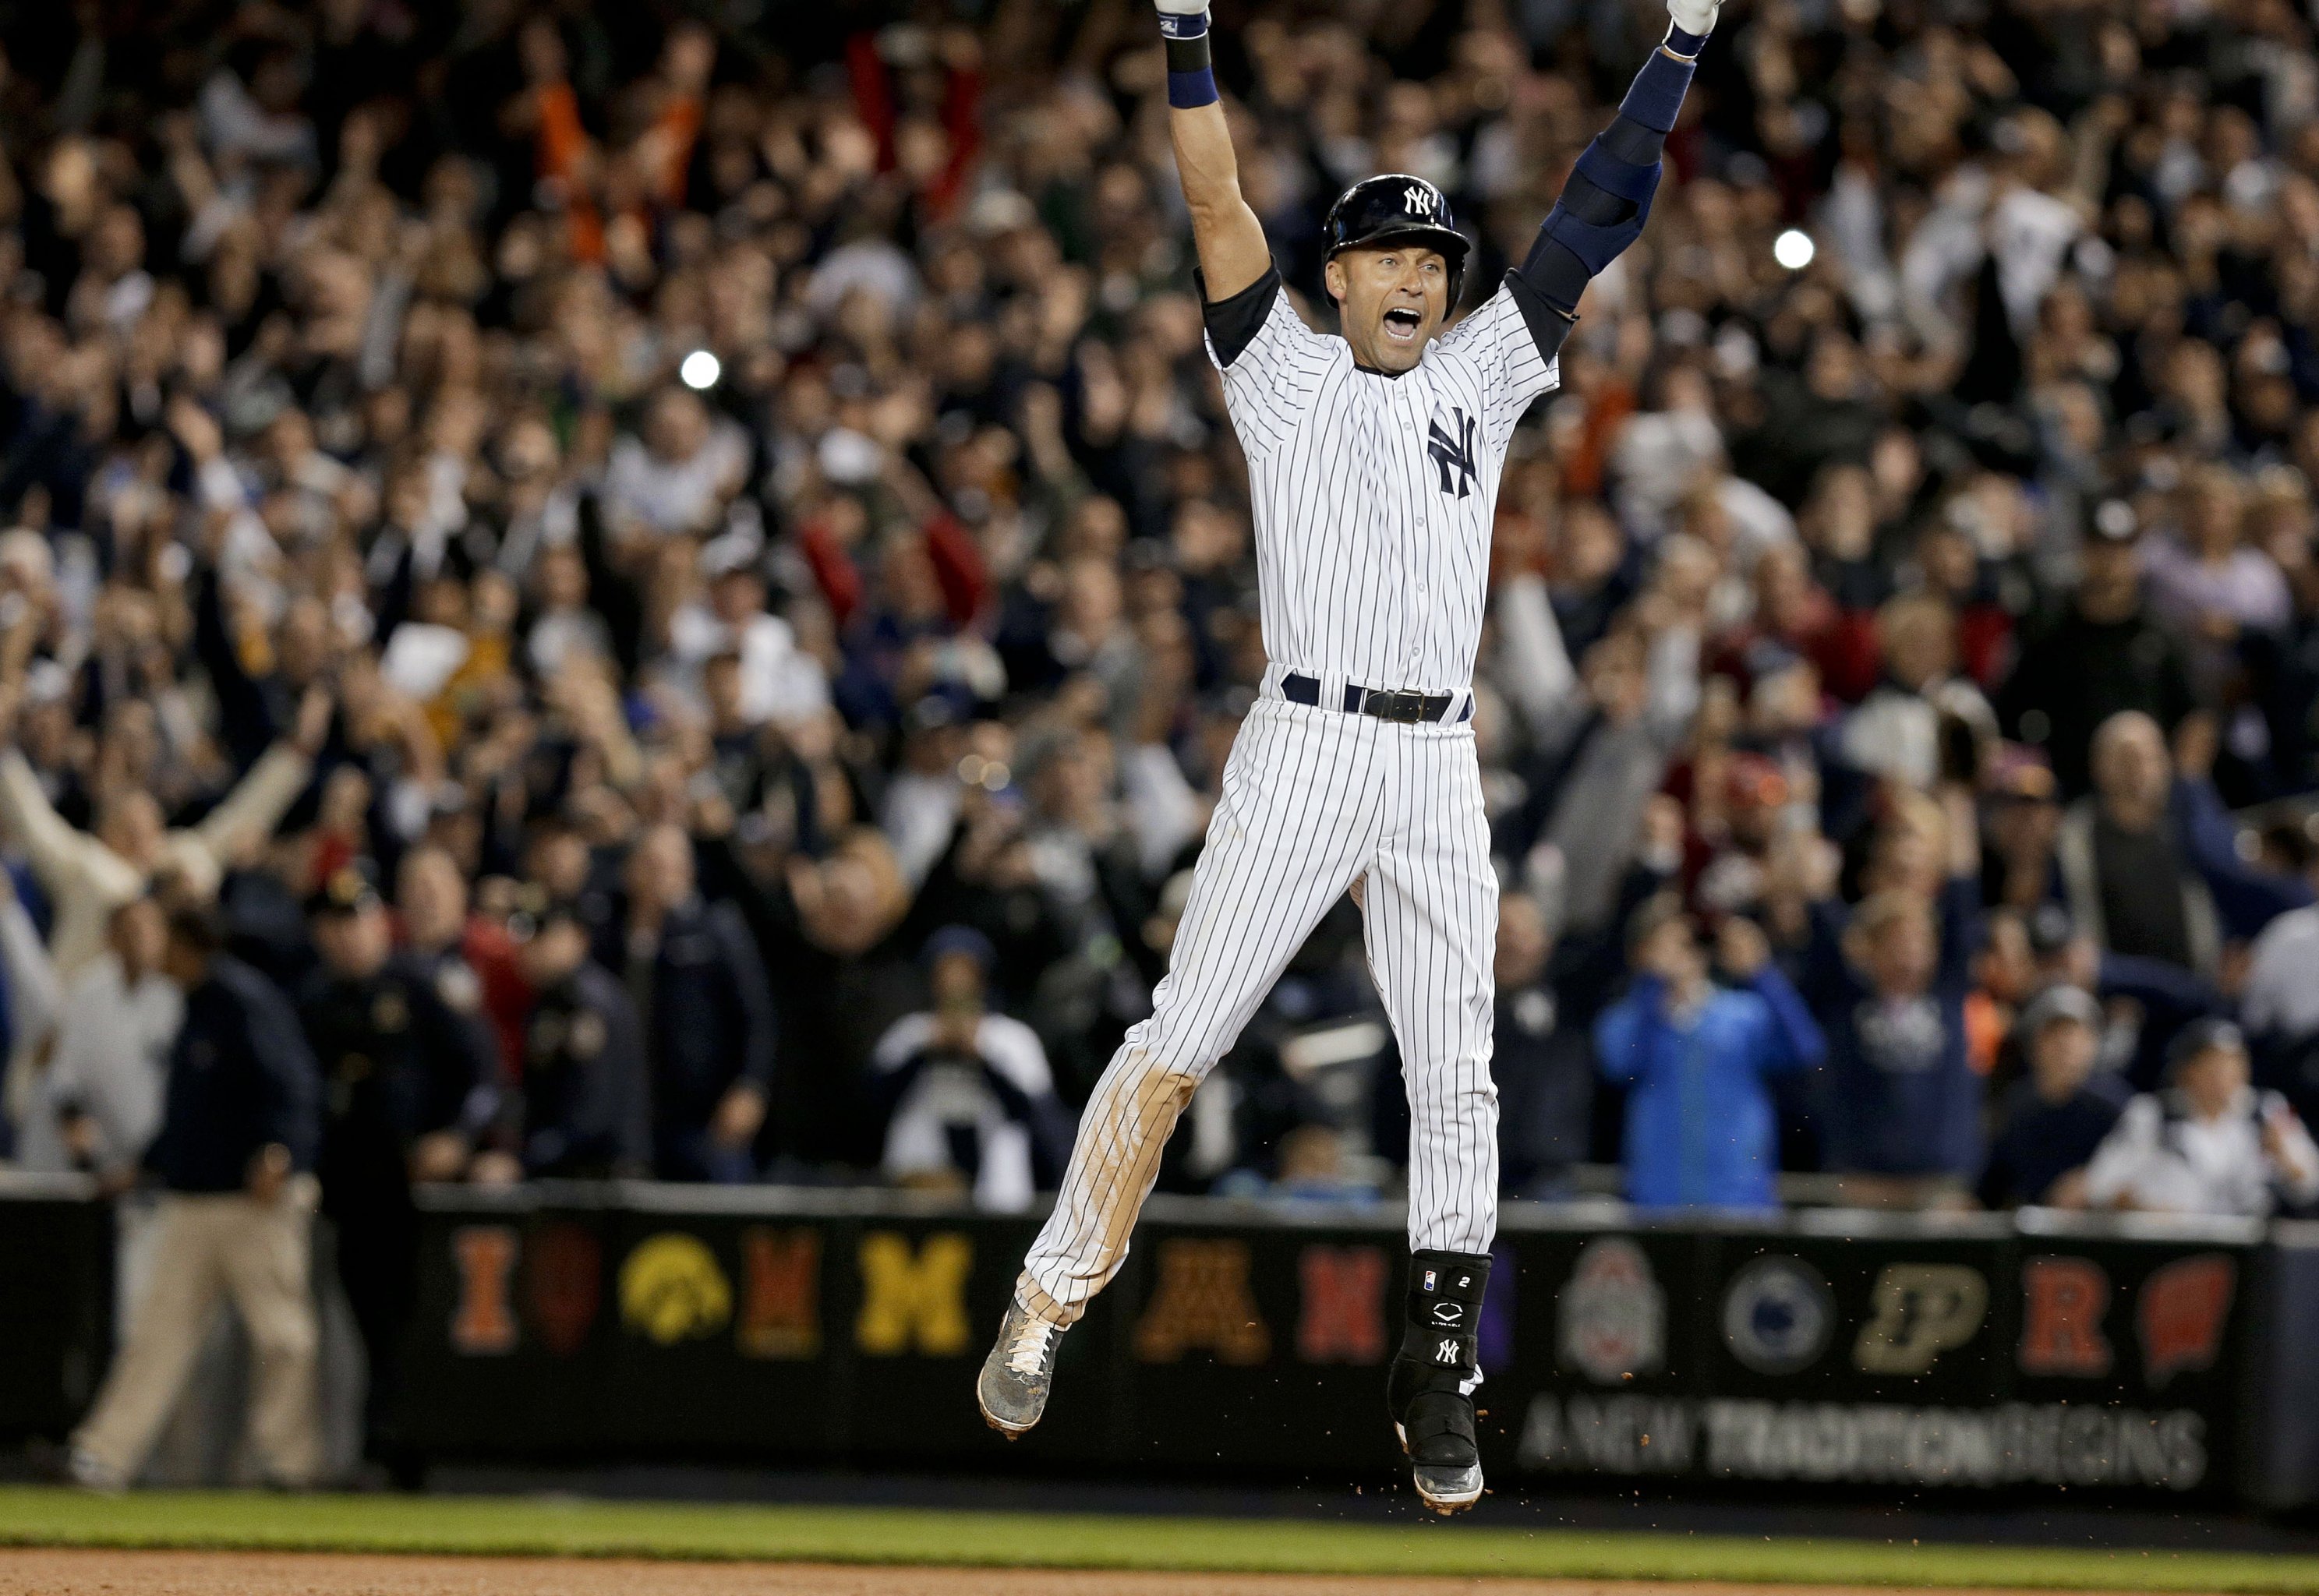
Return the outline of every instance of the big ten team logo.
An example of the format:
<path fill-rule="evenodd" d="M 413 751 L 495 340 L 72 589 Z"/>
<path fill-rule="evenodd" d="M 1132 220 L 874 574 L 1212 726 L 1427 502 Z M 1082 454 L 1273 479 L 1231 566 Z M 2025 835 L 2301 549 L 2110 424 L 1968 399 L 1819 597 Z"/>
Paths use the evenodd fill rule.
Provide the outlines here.
<path fill-rule="evenodd" d="M 708 1245 L 691 1233 L 670 1231 L 654 1234 L 637 1246 L 624 1261 L 618 1276 L 618 1298 L 624 1324 L 663 1348 L 715 1334 L 729 1323 L 732 1309 L 732 1285 Z"/>
<path fill-rule="evenodd" d="M 1188 1350 L 1205 1350 L 1223 1363 L 1247 1366 L 1263 1362 L 1270 1351 L 1270 1333 L 1257 1310 L 1250 1283 L 1250 1250 L 1243 1240 L 1172 1239 L 1161 1241 L 1157 1255 L 1157 1284 L 1133 1334 L 1135 1356 L 1146 1363 L 1176 1362 Z"/>
<path fill-rule="evenodd" d="M 1382 1303 L 1387 1270 L 1384 1253 L 1376 1247 L 1338 1248 L 1316 1244 L 1304 1249 L 1298 1261 L 1303 1299 L 1296 1341 L 1300 1357 L 1310 1363 L 1375 1364 L 1382 1360 L 1386 1348 Z"/>
<path fill-rule="evenodd" d="M 547 1350 L 558 1357 L 570 1357 L 583 1346 L 595 1323 L 602 1301 L 602 1249 L 594 1231 L 581 1223 L 559 1221 L 540 1226 L 529 1239 L 526 1268 L 526 1293 L 530 1316 Z"/>
<path fill-rule="evenodd" d="M 855 1327 L 856 1346 L 866 1355 L 897 1357 L 913 1350 L 925 1357 L 951 1357 L 968 1351 L 971 1339 L 964 1296 L 973 1261 L 972 1240 L 961 1232 L 931 1233 L 915 1252 L 907 1238 L 895 1231 L 875 1231 L 862 1237 L 856 1253 L 863 1293 Z"/>
<path fill-rule="evenodd" d="M 2178 1374 L 2209 1369 L 2218 1357 L 2236 1281 L 2236 1264 L 2227 1254 L 2207 1253 L 2180 1258 L 2154 1270 L 2143 1284 L 2137 1301 L 2137 1319 L 2146 1381 L 2153 1389 L 2164 1386 Z"/>
<path fill-rule="evenodd" d="M 1833 1297 L 1824 1278 L 1809 1265 L 1792 1256 L 1769 1255 L 1752 1261 L 1735 1275 L 1724 1296 L 1721 1329 L 1728 1347 L 1737 1362 L 1760 1374 L 1781 1375 L 1797 1374 L 1818 1361 L 1829 1344 L 1835 1322 Z"/>
<path fill-rule="evenodd" d="M 447 1334 L 454 1351 L 465 1356 L 495 1356 L 513 1351 L 519 1341 L 519 1327 L 512 1297 L 513 1274 L 519 1257 L 519 1235 L 511 1225 L 465 1225 L 451 1231 L 450 1251 L 458 1287 Z"/>
<path fill-rule="evenodd" d="M 1966 1345 L 1978 1332 L 1986 1316 L 1989 1292 L 1986 1277 L 1978 1270 L 1957 1265 L 1890 1264 L 1881 1270 L 1872 1294 L 1870 1321 L 1862 1327 L 1854 1342 L 1853 1362 L 1860 1370 L 1877 1375 L 1919 1375 L 1928 1372 L 1943 1353 Z"/>
<path fill-rule="evenodd" d="M 2023 1330 L 2017 1352 L 2017 1365 L 2026 1375 L 2096 1378 L 2108 1374 L 2113 1363 L 2113 1351 L 2102 1328 L 2113 1291 L 2107 1273 L 2090 1259 L 2070 1257 L 2035 1257 L 2025 1261 L 2022 1271 Z"/>
<path fill-rule="evenodd" d="M 821 1344 L 818 1306 L 821 1242 L 818 1233 L 807 1228 L 783 1231 L 753 1225 L 741 1232 L 743 1274 L 742 1307 L 735 1331 L 736 1348 L 744 1357 L 798 1361 L 817 1357 Z"/>
<path fill-rule="evenodd" d="M 1598 1384 L 1613 1384 L 1663 1367 L 1665 1339 L 1665 1298 L 1647 1258 L 1637 1243 L 1622 1238 L 1602 1238 L 1587 1242 L 1580 1250 L 1571 1274 L 1557 1294 L 1557 1357 L 1562 1366 L 1578 1371 Z"/>

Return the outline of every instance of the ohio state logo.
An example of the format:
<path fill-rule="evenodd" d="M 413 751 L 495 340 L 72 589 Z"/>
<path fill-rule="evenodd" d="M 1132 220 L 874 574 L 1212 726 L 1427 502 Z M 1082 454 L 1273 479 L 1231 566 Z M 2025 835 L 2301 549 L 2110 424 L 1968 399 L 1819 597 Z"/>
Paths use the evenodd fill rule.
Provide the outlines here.
<path fill-rule="evenodd" d="M 1602 1384 L 1619 1384 L 1630 1375 L 1655 1371 L 1664 1365 L 1666 1303 L 1646 1255 L 1631 1240 L 1602 1237 L 1583 1246 L 1571 1275 L 1558 1294 L 1558 1362 Z"/>

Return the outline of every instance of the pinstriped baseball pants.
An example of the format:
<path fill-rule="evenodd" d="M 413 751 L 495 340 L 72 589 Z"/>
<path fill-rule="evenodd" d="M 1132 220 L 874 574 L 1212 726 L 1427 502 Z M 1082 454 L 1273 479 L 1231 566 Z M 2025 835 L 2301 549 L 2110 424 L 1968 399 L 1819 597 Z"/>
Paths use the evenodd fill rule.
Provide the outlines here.
<path fill-rule="evenodd" d="M 1496 1095 L 1491 1074 L 1497 897 L 1471 725 L 1403 725 L 1265 697 L 1255 703 L 1237 736 L 1153 1014 L 1129 1032 L 1087 1104 L 1057 1204 L 1029 1253 L 1017 1289 L 1033 1312 L 1070 1323 L 1118 1270 L 1169 1135 L 1199 1081 L 1231 1046 L 1323 914 L 1364 874 L 1365 938 L 1370 967 L 1399 1043 L 1412 1116 L 1408 1228 L 1412 1249 L 1487 1252 L 1494 1233 L 1497 1187 Z"/>

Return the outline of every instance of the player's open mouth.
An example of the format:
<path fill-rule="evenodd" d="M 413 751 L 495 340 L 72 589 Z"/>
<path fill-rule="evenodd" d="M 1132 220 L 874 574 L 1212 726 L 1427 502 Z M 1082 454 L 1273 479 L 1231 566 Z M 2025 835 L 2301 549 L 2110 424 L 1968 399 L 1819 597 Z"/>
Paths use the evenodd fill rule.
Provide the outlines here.
<path fill-rule="evenodd" d="M 1422 320 L 1421 311 L 1406 308 L 1395 308 L 1385 311 L 1383 319 L 1387 335 L 1405 342 L 1415 337 Z"/>

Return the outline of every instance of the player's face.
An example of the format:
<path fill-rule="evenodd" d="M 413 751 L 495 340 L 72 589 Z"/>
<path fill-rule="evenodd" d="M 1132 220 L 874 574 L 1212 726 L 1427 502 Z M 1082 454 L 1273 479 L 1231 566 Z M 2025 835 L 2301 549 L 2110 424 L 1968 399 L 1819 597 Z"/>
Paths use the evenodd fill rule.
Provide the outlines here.
<path fill-rule="evenodd" d="M 1344 249 L 1327 265 L 1327 286 L 1340 302 L 1341 326 L 1358 362 L 1394 374 L 1416 366 L 1427 343 L 1445 320 L 1448 309 L 1449 262 L 1438 251 L 1407 241 L 1389 241 L 1381 245 Z"/>

